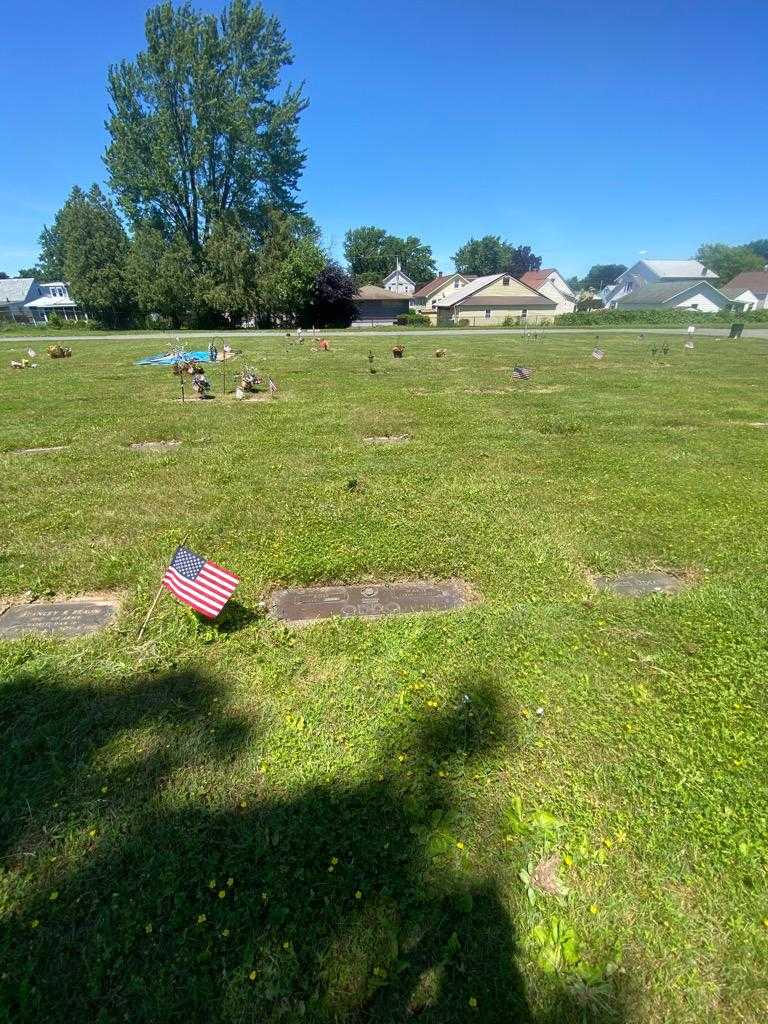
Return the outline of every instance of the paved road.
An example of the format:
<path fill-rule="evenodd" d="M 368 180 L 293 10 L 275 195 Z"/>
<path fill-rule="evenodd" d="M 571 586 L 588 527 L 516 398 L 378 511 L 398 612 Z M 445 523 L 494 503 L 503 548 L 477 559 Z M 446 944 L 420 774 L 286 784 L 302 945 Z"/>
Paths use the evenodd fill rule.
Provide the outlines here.
<path fill-rule="evenodd" d="M 171 348 L 177 338 L 181 338 L 185 343 L 193 339 L 285 337 L 286 332 L 277 330 L 240 330 L 236 331 L 185 331 L 178 334 L 171 332 L 156 332 L 121 334 L 116 333 L 104 334 L 91 333 L 80 335 L 65 333 L 54 335 L 36 336 L 31 334 L 0 336 L 0 340 L 11 343 L 42 344 L 59 341 L 63 344 L 72 341 L 135 341 L 150 340 L 156 342 L 156 350 Z M 499 328 L 462 330 L 458 329 L 428 329 L 423 328 L 393 331 L 372 329 L 328 330 L 318 332 L 317 337 L 372 338 L 429 337 L 446 340 L 459 335 L 522 335 L 529 333 L 521 329 Z M 547 334 L 592 334 L 672 335 L 680 337 L 685 335 L 685 328 L 658 328 L 654 327 L 574 328 L 547 328 L 539 332 L 543 337 Z M 726 338 L 730 329 L 726 326 L 708 327 L 696 327 L 696 337 Z M 743 337 L 768 340 L 768 328 L 753 328 L 744 330 Z M 305 332 L 304 339 L 311 340 L 314 335 Z M 295 332 L 291 332 L 291 337 L 295 339 Z"/>

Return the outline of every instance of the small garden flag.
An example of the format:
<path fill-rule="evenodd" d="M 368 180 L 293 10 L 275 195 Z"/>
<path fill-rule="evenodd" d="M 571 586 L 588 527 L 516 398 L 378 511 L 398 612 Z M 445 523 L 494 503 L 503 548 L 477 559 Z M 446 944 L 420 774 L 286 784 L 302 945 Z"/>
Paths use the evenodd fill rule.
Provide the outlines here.
<path fill-rule="evenodd" d="M 532 372 L 532 370 L 528 368 L 519 366 L 515 366 L 512 372 L 513 379 L 526 380 L 530 379 Z"/>
<path fill-rule="evenodd" d="M 240 582 L 239 577 L 212 562 L 201 557 L 182 545 L 178 547 L 163 577 L 162 584 L 177 598 L 208 618 L 215 618 L 225 605 Z"/>
<path fill-rule="evenodd" d="M 605 355 L 605 351 L 600 348 L 595 348 L 592 352 L 592 357 L 598 360 L 602 360 Z"/>

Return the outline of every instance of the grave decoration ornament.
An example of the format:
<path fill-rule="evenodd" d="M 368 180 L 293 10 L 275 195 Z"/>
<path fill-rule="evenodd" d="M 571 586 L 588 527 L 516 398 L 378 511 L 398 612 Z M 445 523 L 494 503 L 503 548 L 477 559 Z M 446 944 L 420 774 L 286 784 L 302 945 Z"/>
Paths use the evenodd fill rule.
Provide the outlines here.
<path fill-rule="evenodd" d="M 684 348 L 687 350 L 693 350 L 694 348 L 694 342 L 690 337 L 685 341 Z"/>
<path fill-rule="evenodd" d="M 204 399 L 212 397 L 210 393 L 211 389 L 211 385 L 203 370 L 199 367 L 194 367 L 190 369 L 192 378 L 191 382 L 193 390 L 197 395 L 198 399 Z"/>
<path fill-rule="evenodd" d="M 54 359 L 61 358 L 67 358 L 72 356 L 72 349 L 68 347 L 64 347 L 59 344 L 53 344 L 48 346 L 46 350 L 49 356 Z"/>
<path fill-rule="evenodd" d="M 512 378 L 518 380 L 530 380 L 532 373 L 532 369 L 520 366 L 515 366 L 512 371 Z"/>
<path fill-rule="evenodd" d="M 163 576 L 159 587 L 138 635 L 140 641 L 164 588 L 171 592 L 177 599 L 208 619 L 214 619 L 223 609 L 239 584 L 240 577 L 190 550 L 185 542 L 178 546 Z"/>
<path fill-rule="evenodd" d="M 592 352 L 593 358 L 597 360 L 602 360 L 606 355 L 605 351 L 600 348 L 594 348 Z"/>
<path fill-rule="evenodd" d="M 404 354 L 404 347 L 402 344 L 398 344 L 392 347 L 392 354 L 394 358 L 402 358 Z"/>
<path fill-rule="evenodd" d="M 14 369 L 20 369 L 37 368 L 38 363 L 33 363 L 25 357 L 20 360 L 11 360 L 10 367 Z"/>
<path fill-rule="evenodd" d="M 264 383 L 263 378 L 258 375 L 253 367 L 245 367 L 240 375 L 239 388 L 243 393 L 250 394 L 256 393 L 262 388 Z"/>

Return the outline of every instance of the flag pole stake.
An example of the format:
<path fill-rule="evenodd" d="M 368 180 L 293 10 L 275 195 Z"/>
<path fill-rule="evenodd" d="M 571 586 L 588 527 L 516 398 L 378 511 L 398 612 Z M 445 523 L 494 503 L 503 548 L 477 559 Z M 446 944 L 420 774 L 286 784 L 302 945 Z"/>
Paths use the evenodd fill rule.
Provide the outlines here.
<path fill-rule="evenodd" d="M 164 584 L 161 584 L 148 611 L 147 615 L 142 625 L 138 635 L 137 642 L 141 641 L 145 629 L 163 591 L 165 589 Z"/>
<path fill-rule="evenodd" d="M 166 589 L 163 583 L 161 583 L 149 609 L 138 635 L 137 642 L 141 641 L 145 629 L 155 608 L 164 589 Z M 181 547 L 185 545 L 187 539 L 186 536 L 176 548 Z"/>

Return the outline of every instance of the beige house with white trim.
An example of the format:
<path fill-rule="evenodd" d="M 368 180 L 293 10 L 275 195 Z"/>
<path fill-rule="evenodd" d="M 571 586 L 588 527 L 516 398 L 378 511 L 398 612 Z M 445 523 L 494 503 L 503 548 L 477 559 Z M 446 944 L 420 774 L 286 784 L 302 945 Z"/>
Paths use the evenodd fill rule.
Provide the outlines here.
<path fill-rule="evenodd" d="M 442 275 L 419 287 L 410 298 L 410 309 L 428 317 L 434 323 L 437 318 L 437 306 L 439 302 L 447 298 L 460 288 L 470 283 L 473 277 L 457 273 L 446 275 Z"/>
<path fill-rule="evenodd" d="M 466 320 L 470 326 L 501 326 L 507 318 L 523 323 L 552 322 L 557 306 L 555 301 L 508 274 L 502 273 L 477 277 L 437 302 L 437 322 L 438 326 L 456 324 Z"/>

